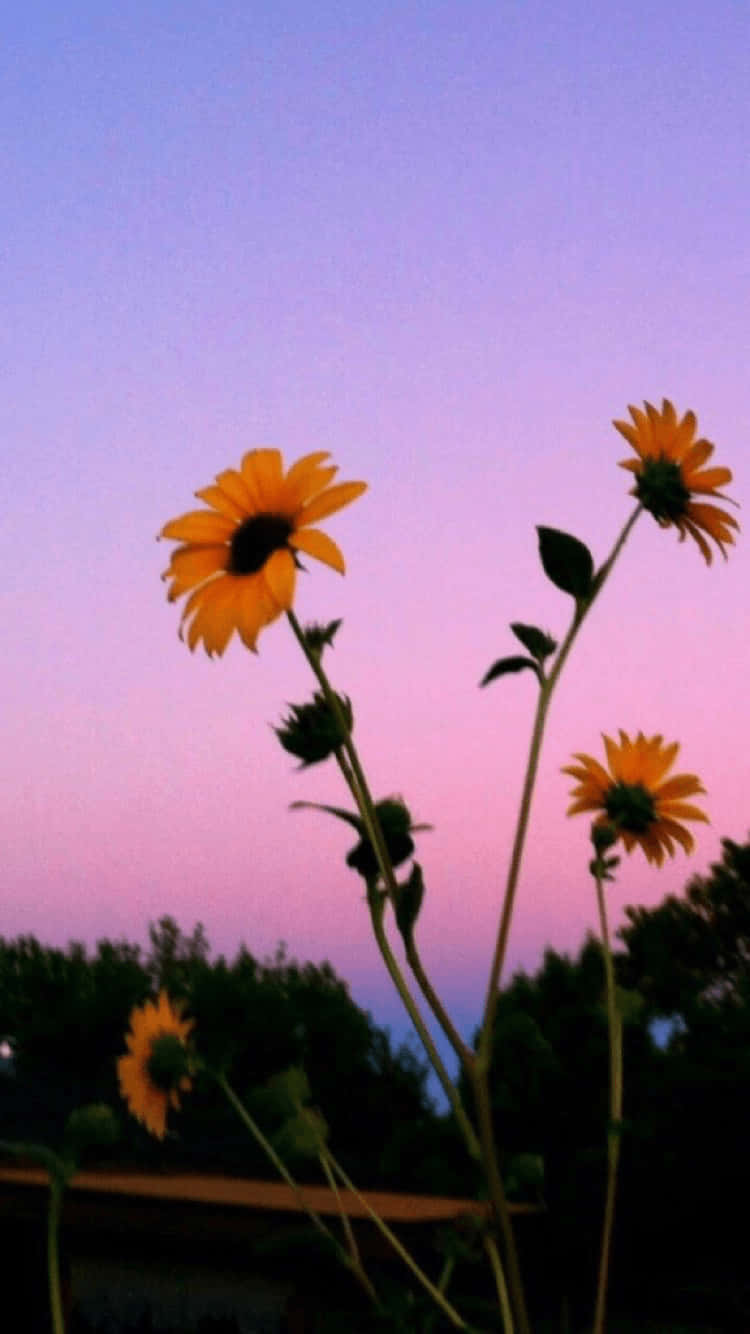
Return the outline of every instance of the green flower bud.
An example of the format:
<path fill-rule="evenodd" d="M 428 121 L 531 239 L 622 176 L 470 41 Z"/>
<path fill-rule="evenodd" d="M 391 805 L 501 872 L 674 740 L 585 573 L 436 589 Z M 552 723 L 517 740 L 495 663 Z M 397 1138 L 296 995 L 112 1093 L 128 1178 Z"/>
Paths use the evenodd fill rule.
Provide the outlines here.
<path fill-rule="evenodd" d="M 323 625 L 312 623 L 303 627 L 303 637 L 310 652 L 321 658 L 325 647 L 332 647 L 334 638 L 342 623 L 341 618 Z"/>
<path fill-rule="evenodd" d="M 282 721 L 282 725 L 274 729 L 284 749 L 301 760 L 303 768 L 326 760 L 343 742 L 345 738 L 323 694 L 317 691 L 310 703 L 289 706 L 289 715 Z M 349 732 L 353 725 L 353 713 L 350 699 L 337 694 L 336 697 Z"/>

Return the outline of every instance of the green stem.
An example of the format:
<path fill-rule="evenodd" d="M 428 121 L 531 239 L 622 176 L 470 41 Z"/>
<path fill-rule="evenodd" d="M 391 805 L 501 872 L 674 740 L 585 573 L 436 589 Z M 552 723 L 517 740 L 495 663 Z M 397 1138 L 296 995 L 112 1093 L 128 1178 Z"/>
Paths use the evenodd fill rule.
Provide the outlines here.
<path fill-rule="evenodd" d="M 540 690 L 519 810 L 496 945 L 488 984 L 479 1053 L 480 1070 L 488 1066 L 494 1021 L 499 993 L 499 984 L 506 951 L 517 886 L 548 709 L 554 689 L 582 624 L 604 585 L 641 510 L 639 504 L 626 522 L 609 556 L 595 576 L 591 593 L 585 601 L 577 604 L 571 625 L 560 648 L 549 676 L 544 679 Z"/>
<path fill-rule="evenodd" d="M 65 1334 L 65 1328 L 62 1303 L 59 1267 L 58 1235 L 65 1181 L 63 1173 L 54 1170 L 50 1175 L 47 1226 L 47 1260 L 49 1297 L 53 1334 Z"/>
<path fill-rule="evenodd" d="M 339 1177 L 342 1183 L 360 1202 L 378 1229 L 454 1326 L 460 1329 L 468 1329 L 466 1323 L 442 1292 L 427 1276 L 388 1226 L 354 1185 L 336 1159 L 325 1149 L 333 1169 Z"/>
<path fill-rule="evenodd" d="M 317 680 L 341 734 L 342 742 L 336 753 L 341 770 L 359 810 L 369 840 L 374 850 L 382 878 L 390 898 L 394 900 L 397 889 L 394 873 L 375 808 L 358 754 L 335 693 L 322 666 L 319 656 L 309 650 L 302 628 L 291 609 L 287 615 L 292 630 Z M 479 1142 L 461 1101 L 460 1096 L 444 1065 L 388 942 L 383 921 L 383 905 L 374 890 L 368 887 L 368 902 L 374 934 L 385 965 L 454 1112 L 470 1154 L 475 1160 L 480 1158 Z"/>
<path fill-rule="evenodd" d="M 609 1123 L 607 1152 L 607 1180 L 594 1320 L 593 1334 L 605 1334 L 607 1292 L 613 1229 L 622 1114 L 623 1084 L 622 1022 L 616 1006 L 616 986 L 602 876 L 596 861 L 595 879 L 605 967 L 609 1049 Z"/>
<path fill-rule="evenodd" d="M 468 1070 L 474 1063 L 474 1052 L 462 1039 L 441 1001 L 424 969 L 413 933 L 411 930 L 404 938 L 406 957 L 415 978 L 426 1000 L 463 1066 Z"/>
<path fill-rule="evenodd" d="M 481 1147 L 475 1131 L 468 1117 L 455 1084 L 451 1080 L 404 980 L 387 938 L 384 925 L 384 899 L 372 887 L 367 894 L 375 937 L 387 969 L 417 1031 L 449 1101 L 471 1157 L 477 1161 L 481 1161 Z"/>
<path fill-rule="evenodd" d="M 605 583 L 641 511 L 639 504 L 627 520 L 617 539 L 609 556 L 596 574 L 589 597 L 577 603 L 571 624 L 558 652 L 549 676 L 540 679 L 540 688 L 494 954 L 490 971 L 475 1067 L 474 1084 L 484 1161 L 493 1201 L 505 1241 L 509 1280 L 520 1334 L 528 1334 L 529 1329 L 515 1245 L 506 1206 L 503 1210 L 498 1186 L 501 1182 L 490 1108 L 489 1073 L 492 1056 L 492 1042 L 502 970 L 505 958 L 545 726 L 552 694 L 583 622 Z"/>
<path fill-rule="evenodd" d="M 348 1265 L 349 1259 L 328 1227 L 307 1202 L 299 1186 L 291 1175 L 280 1157 L 228 1082 L 225 1075 L 220 1072 L 214 1072 L 214 1078 L 232 1106 L 272 1163 L 280 1175 L 293 1192 L 300 1206 L 309 1217 L 319 1232 L 332 1242 L 339 1254 L 343 1254 Z"/>
<path fill-rule="evenodd" d="M 505 1334 L 514 1334 L 514 1326 L 505 1277 L 499 1253 L 494 1239 L 489 1235 L 485 1235 L 484 1243 L 489 1259 L 495 1281 Z"/>
<path fill-rule="evenodd" d="M 343 1203 L 336 1179 L 333 1174 L 324 1147 L 319 1147 L 318 1157 L 331 1190 L 336 1200 L 343 1229 L 346 1239 L 351 1259 L 351 1268 L 358 1278 L 374 1305 L 379 1308 L 380 1304 L 374 1287 L 362 1264 L 361 1257 L 351 1223 Z"/>
<path fill-rule="evenodd" d="M 514 1231 L 496 1152 L 488 1087 L 475 1066 L 471 1076 L 477 1111 L 483 1164 L 493 1209 L 502 1234 L 511 1297 L 520 1334 L 530 1334 L 530 1327 Z"/>

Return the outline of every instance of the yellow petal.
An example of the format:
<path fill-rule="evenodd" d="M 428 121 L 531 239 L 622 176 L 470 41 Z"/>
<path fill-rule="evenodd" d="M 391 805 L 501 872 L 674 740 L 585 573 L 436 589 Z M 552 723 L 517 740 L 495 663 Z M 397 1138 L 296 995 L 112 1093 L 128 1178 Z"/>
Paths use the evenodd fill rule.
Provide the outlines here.
<path fill-rule="evenodd" d="M 228 549 L 226 545 L 200 546 L 182 546 L 173 552 L 169 568 L 161 578 L 174 580 L 169 592 L 169 599 L 172 601 L 194 586 L 227 567 Z"/>
<path fill-rule="evenodd" d="M 710 823 L 709 817 L 702 811 L 690 803 L 675 801 L 664 801 L 660 799 L 658 803 L 661 820 L 667 818 L 690 819 Z"/>
<path fill-rule="evenodd" d="M 195 491 L 195 496 L 211 506 L 223 515 L 235 520 L 242 520 L 246 515 L 245 508 L 236 504 L 219 486 L 214 485 Z"/>
<path fill-rule="evenodd" d="M 291 519 L 296 520 L 297 515 L 304 504 L 326 488 L 333 480 L 338 472 L 338 467 L 332 465 L 324 468 L 317 468 L 309 471 L 302 476 L 290 487 L 287 479 L 284 484 L 283 513 Z"/>
<path fill-rule="evenodd" d="M 603 739 L 610 772 L 616 781 L 620 781 L 622 777 L 621 766 L 621 759 L 620 750 L 609 736 L 603 735 Z"/>
<path fill-rule="evenodd" d="M 273 513 L 282 500 L 282 490 L 283 478 L 281 453 L 275 449 L 258 449 L 245 454 L 242 461 L 242 477 L 252 497 L 256 511 Z"/>
<path fill-rule="evenodd" d="M 255 651 L 258 634 L 265 626 L 278 617 L 280 610 L 271 597 L 262 572 L 243 578 L 241 590 L 237 606 L 237 629 L 246 646 Z"/>
<path fill-rule="evenodd" d="M 692 492 L 708 492 L 731 482 L 733 475 L 731 469 L 720 467 L 708 469 L 701 473 L 695 473 L 685 477 L 686 484 Z M 683 468 L 683 472 L 687 471 Z"/>
<path fill-rule="evenodd" d="M 636 451 L 640 456 L 642 453 L 639 434 L 636 428 L 629 423 L 619 420 L 614 420 L 612 424 Z"/>
<path fill-rule="evenodd" d="M 361 495 L 367 488 L 367 484 L 363 482 L 349 482 L 336 484 L 313 499 L 299 513 L 297 519 L 297 527 L 306 526 L 328 516 L 350 503 Z"/>
<path fill-rule="evenodd" d="M 216 483 L 219 488 L 241 511 L 243 517 L 247 517 L 255 513 L 254 499 L 241 474 L 233 469 L 227 469 L 216 476 Z"/>
<path fill-rule="evenodd" d="M 278 549 L 272 553 L 263 567 L 262 574 L 275 604 L 281 610 L 289 610 L 293 603 L 295 587 L 296 572 L 293 557 L 287 549 Z"/>
<path fill-rule="evenodd" d="M 345 563 L 343 555 L 336 543 L 326 534 L 319 530 L 306 528 L 289 536 L 290 545 L 327 564 L 342 574 L 345 574 Z"/>
<path fill-rule="evenodd" d="M 236 529 L 236 522 L 225 516 L 207 511 L 193 511 L 168 522 L 161 531 L 160 536 L 188 543 L 203 544 L 217 544 L 228 540 Z"/>
<path fill-rule="evenodd" d="M 680 824 L 667 818 L 661 818 L 659 821 L 659 827 L 681 844 L 687 854 L 693 851 L 694 845 L 694 839 L 691 833 Z"/>
<path fill-rule="evenodd" d="M 688 774 L 673 776 L 659 787 L 655 794 L 659 801 L 679 799 L 706 791 L 697 776 Z"/>

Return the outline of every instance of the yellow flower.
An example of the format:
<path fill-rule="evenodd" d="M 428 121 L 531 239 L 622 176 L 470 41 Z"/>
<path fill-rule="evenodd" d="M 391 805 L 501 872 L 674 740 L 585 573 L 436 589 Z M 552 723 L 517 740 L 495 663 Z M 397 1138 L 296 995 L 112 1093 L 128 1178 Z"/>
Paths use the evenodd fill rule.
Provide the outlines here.
<path fill-rule="evenodd" d="M 697 776 L 686 774 L 665 778 L 680 749 L 677 742 L 664 746 L 662 736 L 645 737 L 641 732 L 633 741 L 621 729 L 619 746 L 607 736 L 603 737 L 609 771 L 586 753 L 574 755 L 579 764 L 566 767 L 562 771 L 577 779 L 578 785 L 571 794 L 574 799 L 566 814 L 571 815 L 587 811 L 602 811 L 594 822 L 597 826 L 610 826 L 622 840 L 628 853 L 637 843 L 641 846 L 649 862 L 663 863 L 665 850 L 672 857 L 675 839 L 689 853 L 695 844 L 692 835 L 679 821 L 686 819 L 707 821 L 707 815 L 683 799 L 705 791 Z"/>
<path fill-rule="evenodd" d="M 331 538 L 311 525 L 349 504 L 366 490 L 365 482 L 330 484 L 338 469 L 322 463 L 330 456 L 327 452 L 311 453 L 296 461 L 284 476 L 281 452 L 275 449 L 258 449 L 245 454 L 239 471 L 230 469 L 218 474 L 214 484 L 194 493 L 211 508 L 188 513 L 167 523 L 159 535 L 183 543 L 172 554 L 170 565 L 163 578 L 171 580 L 168 596 L 170 602 L 190 592 L 181 621 L 189 620 L 187 639 L 191 651 L 202 638 L 207 654 L 222 654 L 235 629 L 247 647 L 255 651 L 259 631 L 293 606 L 298 552 L 306 553 L 344 574 L 345 566 L 341 551 Z"/>
<path fill-rule="evenodd" d="M 125 1038 L 129 1054 L 120 1057 L 117 1064 L 119 1086 L 132 1114 L 157 1138 L 163 1139 L 166 1132 L 166 1116 L 169 1108 L 180 1109 L 180 1092 L 188 1092 L 193 1085 L 189 1075 L 190 1064 L 186 1041 L 193 1026 L 193 1020 L 182 1020 L 179 1006 L 172 1005 L 165 991 L 161 991 L 156 1002 L 147 1002 L 141 1007 L 134 1008 L 130 1017 L 130 1031 Z"/>
<path fill-rule="evenodd" d="M 675 525 L 682 541 L 688 533 L 696 541 L 707 563 L 711 563 L 712 553 L 703 533 L 712 537 L 726 559 L 725 544 L 734 544 L 732 529 L 738 529 L 738 523 L 725 510 L 705 502 L 705 498 L 729 500 L 716 489 L 732 481 L 732 471 L 722 467 L 702 468 L 714 452 L 714 445 L 702 438 L 694 440 L 698 421 L 691 410 L 679 421 L 672 403 L 664 398 L 661 413 L 647 401 L 644 412 L 632 406 L 628 407 L 634 424 L 615 420 L 614 425 L 636 452 L 639 458 L 623 461 L 618 465 L 636 474 L 637 481 L 632 493 L 663 527 Z"/>

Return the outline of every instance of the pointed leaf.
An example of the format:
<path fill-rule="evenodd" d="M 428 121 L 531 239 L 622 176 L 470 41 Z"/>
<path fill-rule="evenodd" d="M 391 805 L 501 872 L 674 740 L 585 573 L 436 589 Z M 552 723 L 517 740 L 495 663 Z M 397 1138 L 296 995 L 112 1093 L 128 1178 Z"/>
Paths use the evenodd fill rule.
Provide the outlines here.
<path fill-rule="evenodd" d="M 324 804 L 300 800 L 290 803 L 290 809 L 294 810 L 301 809 L 313 809 L 329 813 L 353 826 L 360 835 L 364 835 L 364 828 L 360 817 L 344 809 Z"/>
<path fill-rule="evenodd" d="M 592 555 L 586 545 L 573 536 L 558 530 L 540 526 L 538 529 L 540 557 L 546 574 L 557 587 L 578 599 L 588 596 L 592 588 L 594 567 Z"/>
<path fill-rule="evenodd" d="M 516 637 L 532 655 L 535 659 L 542 661 L 557 649 L 557 642 L 537 627 L 516 622 L 510 624 L 510 629 Z"/>
<path fill-rule="evenodd" d="M 480 686 L 483 687 L 502 675 L 519 672 L 525 668 L 531 668 L 538 677 L 538 665 L 533 659 L 520 656 L 510 656 L 496 661 L 481 680 Z"/>

